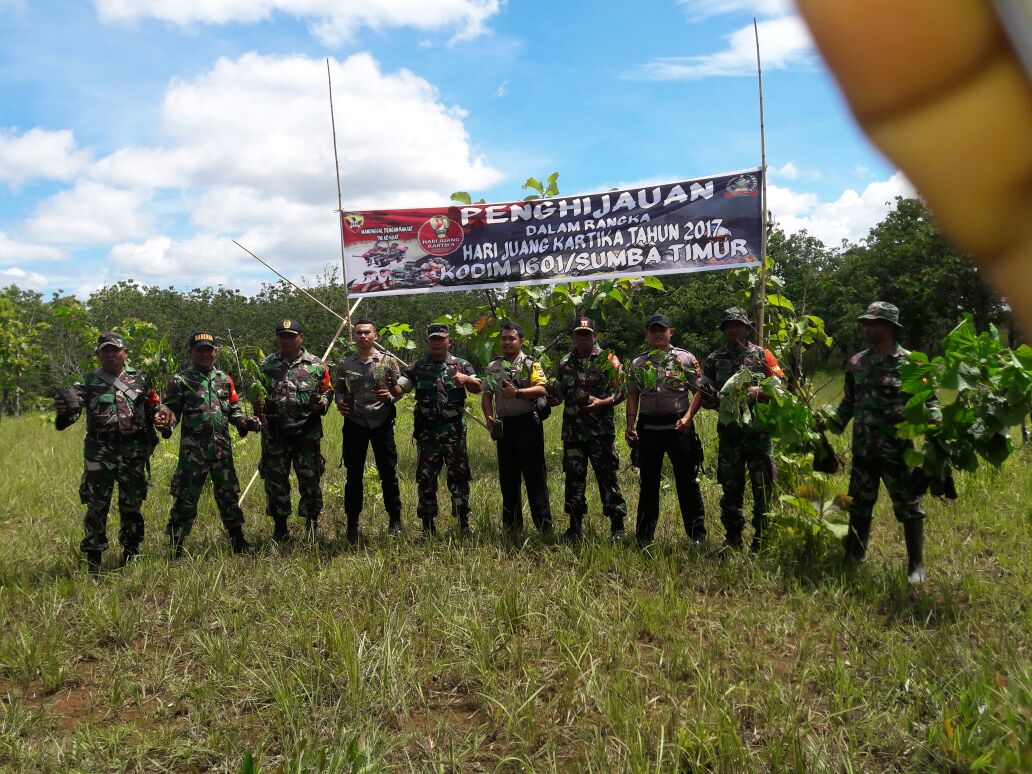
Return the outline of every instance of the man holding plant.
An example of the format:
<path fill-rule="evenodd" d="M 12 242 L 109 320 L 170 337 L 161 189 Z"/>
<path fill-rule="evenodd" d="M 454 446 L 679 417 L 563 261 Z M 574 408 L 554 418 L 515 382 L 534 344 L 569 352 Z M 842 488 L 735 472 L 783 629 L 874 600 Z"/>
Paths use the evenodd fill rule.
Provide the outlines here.
<path fill-rule="evenodd" d="M 344 506 L 347 522 L 347 541 L 358 542 L 361 533 L 359 521 L 364 499 L 363 479 L 367 452 L 371 444 L 378 474 L 380 478 L 385 508 L 388 515 L 388 530 L 391 535 L 401 534 L 401 503 L 397 467 L 398 460 L 394 434 L 396 410 L 390 389 L 398 382 L 400 375 L 398 359 L 376 348 L 377 329 L 371 320 L 364 318 L 354 322 L 352 336 L 357 351 L 339 361 L 335 369 L 334 392 L 337 408 L 344 417 L 342 444 L 342 458 L 346 473 L 344 492 Z"/>
<path fill-rule="evenodd" d="M 76 422 L 85 408 L 86 414 L 86 432 L 84 444 L 84 469 L 79 491 L 82 503 L 87 506 L 83 522 L 84 536 L 79 548 L 86 555 L 88 572 L 95 575 L 100 571 L 102 553 L 108 546 L 106 523 L 114 488 L 117 482 L 120 522 L 119 541 L 123 548 L 122 565 L 138 556 L 144 536 L 144 521 L 141 509 L 147 493 L 146 467 L 156 438 L 151 427 L 159 400 L 147 378 L 141 373 L 125 365 L 127 350 L 120 334 L 108 332 L 100 335 L 95 351 L 101 367 L 86 375 L 82 382 L 59 392 L 54 402 L 57 413 L 56 426 L 59 432 Z"/>
<path fill-rule="evenodd" d="M 625 436 L 629 446 L 637 446 L 640 477 L 640 493 L 637 512 L 636 538 L 641 547 L 652 543 L 659 515 L 661 473 L 664 454 L 670 458 L 684 528 L 690 542 L 700 546 L 705 537 L 704 506 L 697 475 L 703 460 L 702 446 L 692 420 L 683 421 L 701 376 L 701 365 L 691 352 L 671 345 L 674 328 L 668 316 L 659 314 L 649 317 L 644 327 L 649 348 L 634 359 L 629 370 Z"/>
<path fill-rule="evenodd" d="M 262 435 L 262 452 L 259 468 L 266 492 L 266 510 L 274 525 L 273 540 L 281 543 L 290 539 L 287 520 L 291 512 L 290 475 L 292 466 L 298 481 L 299 496 L 298 514 L 305 520 L 307 533 L 315 538 L 322 503 L 321 477 L 325 469 L 325 459 L 321 453 L 322 419 L 330 404 L 332 388 L 328 369 L 321 359 L 305 350 L 302 324 L 294 319 L 282 319 L 276 326 L 277 352 L 267 356 L 260 366 L 268 392 L 264 405 L 263 417 L 265 429 Z"/>
<path fill-rule="evenodd" d="M 416 478 L 419 494 L 417 512 L 426 535 L 436 534 L 434 520 L 438 512 L 437 497 L 438 477 L 442 467 L 447 466 L 447 480 L 451 498 L 453 515 L 457 517 L 460 533 L 465 537 L 471 535 L 469 497 L 471 474 L 467 450 L 464 410 L 466 392 L 481 393 L 482 386 L 469 362 L 450 353 L 450 328 L 447 324 L 435 323 L 426 328 L 428 354 L 403 371 L 397 383 L 390 391 L 396 396 L 415 389 L 414 429 L 413 434 L 418 449 Z"/>
<path fill-rule="evenodd" d="M 583 518 L 587 510 L 585 495 L 587 471 L 589 463 L 594 471 L 602 503 L 603 512 L 610 520 L 611 539 L 617 543 L 623 541 L 626 504 L 618 482 L 619 459 L 615 445 L 614 406 L 624 399 L 621 365 L 615 354 L 601 349 L 596 342 L 596 324 L 589 317 L 577 317 L 571 327 L 573 349 L 560 360 L 554 391 L 550 391 L 549 404 L 554 406 L 564 403 L 562 434 L 565 483 L 564 507 L 569 519 L 569 526 L 563 538 L 571 542 L 581 537 Z"/>
<path fill-rule="evenodd" d="M 499 480 L 502 494 L 502 525 L 507 532 L 519 533 L 523 526 L 521 487 L 521 477 L 526 486 L 532 520 L 543 535 L 553 532 L 545 463 L 543 425 L 537 409 L 538 401 L 546 396 L 546 380 L 541 364 L 522 351 L 524 332 L 520 324 L 503 322 L 499 336 L 502 355 L 488 363 L 481 408 L 497 444 Z"/>
<path fill-rule="evenodd" d="M 755 552 L 762 548 L 767 519 L 767 506 L 772 493 L 775 475 L 771 434 L 750 423 L 721 422 L 718 426 L 718 479 L 723 491 L 720 503 L 726 548 L 739 548 L 743 546 L 745 474 L 748 469 L 753 498 L 752 524 L 754 529 L 751 550 Z M 755 383 L 764 378 L 784 375 L 774 355 L 764 347 L 748 342 L 748 333 L 753 325 L 744 309 L 733 307 L 726 310 L 719 327 L 725 337 L 725 345 L 709 354 L 703 363 L 704 389 L 696 393 L 687 412 L 678 424 L 679 429 L 690 423 L 704 402 L 704 391 L 709 397 L 710 407 L 716 408 L 716 396 L 731 379 L 743 371 L 747 371 L 751 381 L 745 394 L 746 410 L 751 412 L 753 403 L 763 399 L 763 388 Z"/>
<path fill-rule="evenodd" d="M 217 351 L 215 336 L 206 330 L 193 333 L 188 342 L 191 365 L 172 376 L 154 420 L 157 430 L 169 430 L 178 423 L 182 425 L 179 459 L 170 487 L 174 499 L 167 528 L 173 559 L 182 556 L 184 538 L 192 531 L 201 492 L 207 478 L 211 476 L 216 504 L 235 553 L 247 553 L 252 549 L 243 533 L 244 516 L 239 504 L 240 489 L 233 461 L 229 424 L 236 426 L 241 435 L 261 429 L 261 421 L 256 417 L 245 417 L 239 405 L 234 382 L 228 374 L 214 367 Z"/>
<path fill-rule="evenodd" d="M 861 561 L 865 557 L 880 481 L 884 482 L 892 501 L 895 517 L 902 525 L 908 560 L 908 582 L 914 586 L 926 580 L 923 558 L 923 526 L 925 514 L 914 491 L 912 474 L 905 462 L 905 453 L 914 446 L 911 440 L 898 437 L 895 426 L 904 421 L 904 409 L 911 396 L 901 390 L 900 366 L 905 363 L 909 352 L 898 344 L 896 337 L 901 328 L 897 306 L 876 300 L 859 319 L 869 348 L 853 356 L 846 367 L 844 395 L 838 407 L 826 420 L 828 429 L 835 433 L 843 433 L 851 418 L 853 422 L 851 475 L 848 493 L 851 498 L 849 528 L 845 543 L 845 555 L 853 561 Z M 937 398 L 932 397 L 925 401 L 932 425 L 941 423 L 942 416 Z"/>

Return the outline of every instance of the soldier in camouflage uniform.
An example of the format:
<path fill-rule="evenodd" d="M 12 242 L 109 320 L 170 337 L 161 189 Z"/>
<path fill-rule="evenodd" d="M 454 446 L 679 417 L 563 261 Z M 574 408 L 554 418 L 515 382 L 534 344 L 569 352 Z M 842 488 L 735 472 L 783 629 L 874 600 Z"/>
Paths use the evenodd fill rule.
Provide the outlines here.
<path fill-rule="evenodd" d="M 189 338 L 189 350 L 192 363 L 172 377 L 155 420 L 157 429 L 171 428 L 178 422 L 182 425 L 178 465 L 173 475 L 170 490 L 174 499 L 167 528 L 173 558 L 181 557 L 183 540 L 190 532 L 196 516 L 199 498 L 206 479 L 211 476 L 216 503 L 235 553 L 247 553 L 251 548 L 242 531 L 244 517 L 239 504 L 240 489 L 233 462 L 229 425 L 236 426 L 242 437 L 250 430 L 259 430 L 262 422 L 256 417 L 245 417 L 238 403 L 238 398 L 232 378 L 213 365 L 216 352 L 214 335 L 209 332 L 196 332 Z"/>
<path fill-rule="evenodd" d="M 554 388 L 549 397 L 550 405 L 564 404 L 562 433 L 565 482 L 564 507 L 570 522 L 563 539 L 574 541 L 581 537 L 583 518 L 587 510 L 585 493 L 588 464 L 593 468 L 599 489 L 603 512 L 610 520 L 611 537 L 614 542 L 623 541 L 626 506 L 618 481 L 619 458 L 615 446 L 614 406 L 625 398 L 620 382 L 621 368 L 619 360 L 612 352 L 604 352 L 596 343 L 596 325 L 589 317 L 578 317 L 572 327 L 573 349 L 560 360 Z"/>
<path fill-rule="evenodd" d="M 753 502 L 752 524 L 754 529 L 751 549 L 756 552 L 762 547 L 768 502 L 773 490 L 775 471 L 771 436 L 752 425 L 720 424 L 718 428 L 718 479 L 723 491 L 720 502 L 722 523 L 725 529 L 725 547 L 738 548 L 743 545 L 745 474 L 747 468 L 751 483 Z M 709 407 L 717 408 L 716 396 L 727 381 L 743 368 L 753 373 L 756 378 L 784 375 L 772 352 L 762 347 L 748 342 L 747 336 L 752 324 L 746 312 L 737 306 L 727 309 L 719 327 L 725 337 L 725 346 L 709 354 L 703 363 L 704 388 L 694 396 L 685 419 L 690 422 L 704 402 L 704 393 L 709 396 Z M 754 385 L 749 388 L 749 401 L 763 400 L 762 388 Z"/>
<path fill-rule="evenodd" d="M 637 445 L 640 476 L 640 494 L 637 513 L 636 538 L 642 547 L 652 543 L 659 516 L 661 475 L 664 455 L 670 458 L 682 519 L 687 537 L 694 545 L 701 545 L 705 537 L 704 505 L 697 475 L 703 461 L 702 445 L 692 422 L 683 419 L 701 379 L 701 365 L 692 353 L 670 344 L 675 329 L 667 316 L 657 313 L 646 320 L 645 333 L 650 348 L 633 359 L 631 373 L 637 376 L 629 380 L 625 438 L 632 449 Z M 654 386 L 646 386 L 641 383 L 645 374 L 655 375 Z"/>
<path fill-rule="evenodd" d="M 908 581 L 912 584 L 924 583 L 923 542 L 924 513 L 911 483 L 912 475 L 904 460 L 905 451 L 914 447 L 912 441 L 897 437 L 895 426 L 904 420 L 903 409 L 911 396 L 901 391 L 900 368 L 909 352 L 897 343 L 896 336 L 901 328 L 898 307 L 884 302 L 873 302 L 859 319 L 869 347 L 851 358 L 846 367 L 844 395 L 833 416 L 827 420 L 828 429 L 835 433 L 843 433 L 851 418 L 853 422 L 851 475 L 848 493 L 851 498 L 849 529 L 845 543 L 846 557 L 858 561 L 864 559 L 880 480 L 884 482 L 891 499 L 896 519 L 902 524 L 908 557 Z M 934 423 L 942 420 L 939 402 L 933 398 L 926 403 Z"/>
<path fill-rule="evenodd" d="M 267 392 L 263 414 L 262 453 L 259 468 L 266 492 L 266 510 L 274 525 L 273 540 L 283 542 L 289 539 L 287 520 L 291 512 L 291 466 L 297 475 L 299 494 L 298 515 L 306 520 L 306 531 L 311 537 L 316 535 L 318 518 L 322 508 L 321 477 L 325 469 L 325 460 L 321 453 L 322 419 L 332 401 L 332 388 L 328 370 L 323 361 L 303 348 L 303 327 L 298 320 L 284 319 L 277 324 L 276 331 L 278 351 L 265 358 L 260 367 L 266 381 Z"/>
<path fill-rule="evenodd" d="M 84 536 L 79 548 L 86 554 L 88 570 L 93 575 L 100 571 L 102 553 L 108 546 L 106 524 L 114 487 L 117 481 L 120 520 L 119 541 L 123 549 L 122 565 L 138 556 L 144 536 L 144 521 L 141 511 L 147 492 L 146 467 L 156 439 L 152 425 L 159 400 L 145 375 L 124 364 L 127 353 L 122 338 L 116 333 L 104 333 L 99 337 L 96 350 L 101 367 L 89 373 L 82 382 L 59 392 L 55 400 L 57 430 L 63 430 L 77 421 L 84 408 L 87 414 L 84 447 L 84 470 L 80 487 L 80 499 L 87 509 L 83 522 Z"/>
<path fill-rule="evenodd" d="M 447 483 L 451 495 L 453 515 L 457 517 L 460 533 L 470 535 L 469 483 L 472 478 L 467 451 L 464 409 L 466 391 L 480 394 L 482 387 L 470 362 L 450 354 L 450 327 L 444 324 L 432 324 L 427 327 L 427 342 L 428 354 L 403 371 L 398 383 L 391 391 L 397 396 L 415 389 L 414 433 L 418 451 L 416 477 L 419 494 L 417 510 L 425 534 L 433 534 L 435 530 L 434 520 L 438 512 L 437 497 L 438 476 L 443 465 L 447 465 Z"/>

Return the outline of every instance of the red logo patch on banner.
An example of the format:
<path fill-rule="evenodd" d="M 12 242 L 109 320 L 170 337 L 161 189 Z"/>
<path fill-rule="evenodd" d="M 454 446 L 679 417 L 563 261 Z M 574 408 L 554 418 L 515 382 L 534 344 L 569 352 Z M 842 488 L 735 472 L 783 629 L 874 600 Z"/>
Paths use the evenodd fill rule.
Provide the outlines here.
<path fill-rule="evenodd" d="M 434 215 L 420 227 L 417 237 L 420 245 L 428 254 L 438 256 L 448 255 L 458 249 L 463 242 L 464 232 L 460 225 L 444 215 Z"/>

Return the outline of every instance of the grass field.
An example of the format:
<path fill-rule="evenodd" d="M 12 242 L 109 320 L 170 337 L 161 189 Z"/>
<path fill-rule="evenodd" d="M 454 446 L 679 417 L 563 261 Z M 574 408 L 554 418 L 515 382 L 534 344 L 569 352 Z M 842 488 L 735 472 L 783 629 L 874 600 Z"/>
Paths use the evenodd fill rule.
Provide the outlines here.
<path fill-rule="evenodd" d="M 163 528 L 176 447 L 162 443 L 155 457 L 143 561 L 92 582 L 81 567 L 80 425 L 59 435 L 44 417 L 4 418 L 0 425 L 5 470 L 0 482 L 0 769 L 12 771 L 240 771 L 249 752 L 260 771 L 494 770 L 631 771 L 825 771 L 1032 770 L 1032 577 L 1032 475 L 1025 452 L 1014 456 L 1002 471 L 960 477 L 956 503 L 927 500 L 929 584 L 916 593 L 905 586 L 903 541 L 884 496 L 879 503 L 869 561 L 853 573 L 840 566 L 840 547 L 827 537 L 804 548 L 800 537 L 783 537 L 767 555 L 718 561 L 712 552 L 721 537 L 712 469 L 702 481 L 711 541 L 705 551 L 686 548 L 672 489 L 663 492 L 659 550 L 650 555 L 608 543 L 595 491 L 587 524 L 594 530 L 579 549 L 542 543 L 533 533 L 518 547 L 498 536 L 499 500 L 493 446 L 482 429 L 470 427 L 478 538 L 466 544 L 446 535 L 428 545 L 417 540 L 409 402 L 398 429 L 407 537 L 390 542 L 375 473 L 367 474 L 366 547 L 343 547 L 338 416 L 327 422 L 324 537 L 318 546 L 303 543 L 284 553 L 272 547 L 260 486 L 245 502 L 248 535 L 260 544 L 256 557 L 231 556 L 209 491 L 189 543 L 190 558 L 170 567 Z M 564 528 L 558 417 L 548 422 L 548 465 L 558 529 Z M 259 443 L 252 437 L 238 446 L 237 468 L 244 483 L 255 469 Z M 636 470 L 621 473 L 632 514 L 637 498 Z M 702 425 L 709 461 L 715 458 L 712 414 Z M 118 550 L 104 558 L 114 568 Z"/>

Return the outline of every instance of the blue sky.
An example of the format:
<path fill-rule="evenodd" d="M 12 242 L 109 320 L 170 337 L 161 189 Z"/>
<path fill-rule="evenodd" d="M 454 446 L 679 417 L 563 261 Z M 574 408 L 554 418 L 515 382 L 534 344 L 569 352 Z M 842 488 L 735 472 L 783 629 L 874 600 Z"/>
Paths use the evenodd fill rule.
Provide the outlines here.
<path fill-rule="evenodd" d="M 700 176 L 759 165 L 758 115 L 751 24 L 758 17 L 763 52 L 770 208 L 786 230 L 808 229 L 832 245 L 861 238 L 883 215 L 892 196 L 909 193 L 908 183 L 861 136 L 788 0 L 653 0 L 647 3 L 521 0 L 94 0 L 0 0 L 0 283 L 82 294 L 122 279 L 186 288 L 224 283 L 250 292 L 271 275 L 230 242 L 235 238 L 291 276 L 312 276 L 338 261 L 335 184 L 325 74 L 327 56 L 333 73 L 345 208 L 430 206 L 447 203 L 450 192 L 462 189 L 494 201 L 519 198 L 522 180 L 559 170 L 562 192 L 575 193 Z"/>

